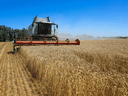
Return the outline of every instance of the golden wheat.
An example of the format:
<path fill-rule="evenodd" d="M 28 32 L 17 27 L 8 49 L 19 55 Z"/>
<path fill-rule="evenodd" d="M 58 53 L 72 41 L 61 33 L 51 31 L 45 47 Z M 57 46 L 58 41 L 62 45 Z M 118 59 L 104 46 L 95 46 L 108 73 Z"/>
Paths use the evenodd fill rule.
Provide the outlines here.
<path fill-rule="evenodd" d="M 63 46 L 22 46 L 17 55 L 19 56 L 27 67 L 29 71 L 33 76 L 39 83 L 40 84 L 39 89 L 49 96 L 127 96 L 128 94 L 128 40 L 84 40 L 86 41 L 81 41 L 81 45 L 79 46 L 74 45 L 70 46 L 65 45 Z"/>

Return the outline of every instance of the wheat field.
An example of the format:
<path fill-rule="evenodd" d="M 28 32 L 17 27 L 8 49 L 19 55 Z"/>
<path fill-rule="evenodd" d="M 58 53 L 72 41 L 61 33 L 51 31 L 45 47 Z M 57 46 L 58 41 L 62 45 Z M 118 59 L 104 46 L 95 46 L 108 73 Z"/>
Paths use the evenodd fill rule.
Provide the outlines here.
<path fill-rule="evenodd" d="M 38 82 L 38 89 L 42 92 L 44 96 L 128 96 L 128 40 L 121 40 L 116 39 L 118 40 L 89 40 L 81 41 L 80 46 L 75 45 L 53 46 L 22 46 L 22 47 L 16 55 L 24 63 L 28 70 L 36 81 Z"/>
<path fill-rule="evenodd" d="M 83 40 L 80 45 L 74 45 L 52 46 L 42 46 L 44 45 L 36 46 L 23 46 L 19 49 L 18 53 L 13 53 L 13 46 L 12 42 L 4 42 L 0 43 L 1 50 L 0 57 L 0 96 L 127 96 L 128 94 L 128 40 Z"/>

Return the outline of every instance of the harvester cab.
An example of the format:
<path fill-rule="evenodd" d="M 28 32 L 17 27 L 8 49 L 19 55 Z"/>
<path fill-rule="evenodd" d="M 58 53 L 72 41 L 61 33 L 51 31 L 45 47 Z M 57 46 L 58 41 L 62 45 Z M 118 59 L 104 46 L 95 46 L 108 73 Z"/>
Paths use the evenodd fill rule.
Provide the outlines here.
<path fill-rule="evenodd" d="M 46 38 L 46 40 L 56 40 L 57 36 L 55 34 L 56 29 L 58 28 L 58 24 L 53 23 L 55 22 L 50 22 L 50 21 L 49 17 L 43 18 L 39 18 L 36 16 L 33 21 L 32 25 L 30 25 L 28 26 L 28 30 L 27 35 L 33 37 L 33 40 L 36 40 L 37 38 L 37 40 Z M 50 34 L 52 33 L 52 26 L 54 26 L 54 34 Z M 55 30 L 55 26 L 56 24 L 56 28 Z"/>

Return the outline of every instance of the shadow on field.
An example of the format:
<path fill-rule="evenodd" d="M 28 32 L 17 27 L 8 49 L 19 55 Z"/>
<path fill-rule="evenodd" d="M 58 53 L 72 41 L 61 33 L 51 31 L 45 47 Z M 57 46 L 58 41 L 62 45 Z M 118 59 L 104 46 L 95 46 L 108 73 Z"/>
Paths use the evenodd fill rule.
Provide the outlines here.
<path fill-rule="evenodd" d="M 6 53 L 10 54 L 15 54 L 15 52 L 13 51 L 10 51 Z"/>

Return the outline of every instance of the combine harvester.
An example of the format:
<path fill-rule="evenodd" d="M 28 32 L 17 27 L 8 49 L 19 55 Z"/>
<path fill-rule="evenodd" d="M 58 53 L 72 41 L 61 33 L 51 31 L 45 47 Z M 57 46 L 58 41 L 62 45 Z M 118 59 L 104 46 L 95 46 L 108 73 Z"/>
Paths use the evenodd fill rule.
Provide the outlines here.
<path fill-rule="evenodd" d="M 70 42 L 68 38 L 66 41 L 66 42 L 59 41 L 57 36 L 55 35 L 55 31 L 58 28 L 58 24 L 53 23 L 55 22 L 50 22 L 50 21 L 49 17 L 45 18 L 38 18 L 37 15 L 34 19 L 34 20 L 32 24 L 33 25 L 29 25 L 28 30 L 28 32 L 26 32 L 26 36 L 28 37 L 17 37 L 15 38 L 13 46 L 15 53 L 17 53 L 18 49 L 22 47 L 20 46 L 26 45 L 24 46 L 29 45 L 80 45 L 80 43 L 79 39 L 76 39 L 75 42 Z M 51 34 L 52 29 L 52 25 L 53 25 L 56 25 L 56 29 L 55 30 L 55 26 L 54 27 L 54 34 Z"/>

